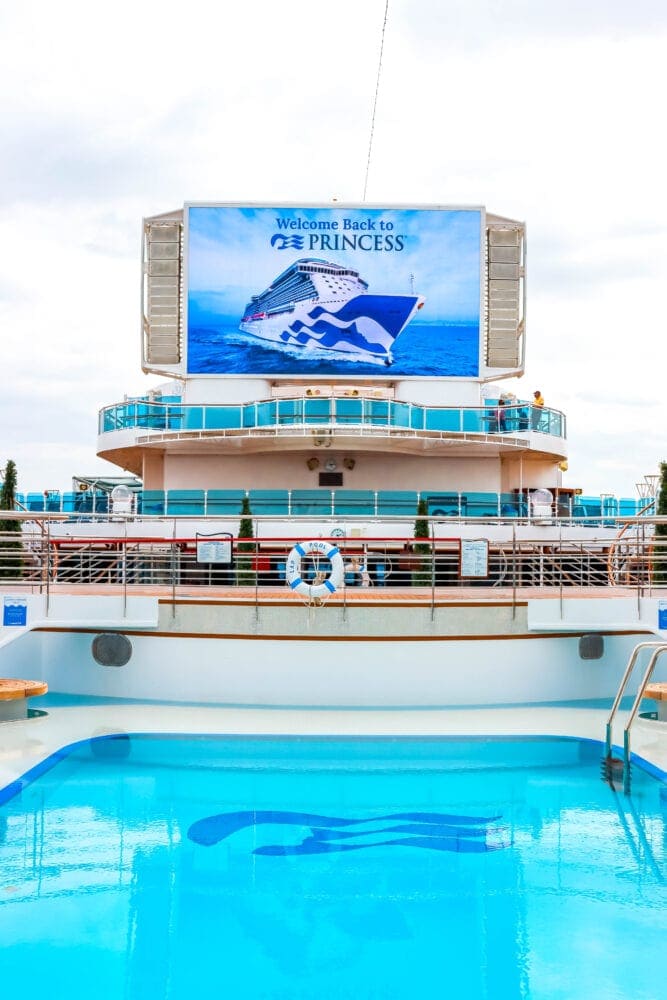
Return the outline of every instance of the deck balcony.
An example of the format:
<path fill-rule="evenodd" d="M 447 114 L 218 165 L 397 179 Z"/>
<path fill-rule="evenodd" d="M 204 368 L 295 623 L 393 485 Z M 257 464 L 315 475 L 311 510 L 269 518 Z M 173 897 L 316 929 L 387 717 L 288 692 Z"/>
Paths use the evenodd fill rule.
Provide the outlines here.
<path fill-rule="evenodd" d="M 566 454 L 566 418 L 562 412 L 546 407 L 539 409 L 526 402 L 506 407 L 499 427 L 495 400 L 483 406 L 424 406 L 407 402 L 361 397 L 357 398 L 311 398 L 301 397 L 256 401 L 243 404 L 185 404 L 177 397 L 129 399 L 102 409 L 99 416 L 98 453 L 116 462 L 121 456 L 117 453 L 139 447 L 195 451 L 215 443 L 217 449 L 238 451 L 240 443 L 246 452 L 325 447 L 335 438 L 336 443 L 361 449 L 419 454 L 425 453 L 492 454 L 521 451 L 543 453 L 556 460 Z"/>

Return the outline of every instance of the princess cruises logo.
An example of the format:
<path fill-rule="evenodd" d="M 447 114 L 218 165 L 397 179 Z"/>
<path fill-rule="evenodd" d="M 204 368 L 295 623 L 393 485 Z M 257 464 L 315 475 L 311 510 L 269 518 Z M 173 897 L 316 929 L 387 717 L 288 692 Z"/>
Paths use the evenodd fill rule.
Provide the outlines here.
<path fill-rule="evenodd" d="M 271 240 L 271 246 L 279 250 L 288 249 L 302 250 L 304 243 L 304 237 L 297 235 L 290 235 L 288 236 L 282 233 L 275 233 Z"/>

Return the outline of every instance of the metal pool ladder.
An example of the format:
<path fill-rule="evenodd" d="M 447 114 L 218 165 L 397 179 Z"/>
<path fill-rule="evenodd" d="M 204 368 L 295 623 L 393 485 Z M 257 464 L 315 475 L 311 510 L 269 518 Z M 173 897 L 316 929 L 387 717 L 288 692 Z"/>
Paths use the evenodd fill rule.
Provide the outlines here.
<path fill-rule="evenodd" d="M 607 780 L 611 780 L 617 768 L 623 781 L 623 790 L 627 795 L 630 790 L 630 729 L 636 717 L 645 689 L 649 682 L 658 659 L 662 653 L 667 652 L 667 643 L 663 641 L 648 641 L 640 643 L 634 648 L 627 665 L 613 704 L 606 726 L 605 753 L 602 765 L 603 775 Z M 643 676 L 624 731 L 623 752 L 623 761 L 612 757 L 612 725 L 622 698 L 640 653 L 643 649 L 651 649 L 652 653 Z"/>

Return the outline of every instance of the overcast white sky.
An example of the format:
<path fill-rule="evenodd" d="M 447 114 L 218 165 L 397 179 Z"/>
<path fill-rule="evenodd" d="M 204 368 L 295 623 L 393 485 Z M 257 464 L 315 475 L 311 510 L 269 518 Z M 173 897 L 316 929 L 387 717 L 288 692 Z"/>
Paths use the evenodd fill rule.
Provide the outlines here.
<path fill-rule="evenodd" d="M 385 0 L 300 0 L 227 2 L 123 0 L 104 6 L 85 0 L 24 0 L 0 5 L 0 320 L 4 353 L 0 377 L 0 461 L 15 459 L 21 489 L 70 488 L 71 475 L 115 470 L 95 457 L 97 410 L 160 381 L 140 372 L 139 306 L 141 218 L 197 201 L 360 201 L 363 193 L 372 105 Z M 666 145 L 667 3 L 659 0 L 390 0 L 367 199 L 377 203 L 485 204 L 490 211 L 526 220 L 528 227 L 528 313 L 527 374 L 514 390 L 527 398 L 535 387 L 568 416 L 570 467 L 565 484 L 634 497 L 636 482 L 667 458 L 664 331 L 667 259 Z"/>

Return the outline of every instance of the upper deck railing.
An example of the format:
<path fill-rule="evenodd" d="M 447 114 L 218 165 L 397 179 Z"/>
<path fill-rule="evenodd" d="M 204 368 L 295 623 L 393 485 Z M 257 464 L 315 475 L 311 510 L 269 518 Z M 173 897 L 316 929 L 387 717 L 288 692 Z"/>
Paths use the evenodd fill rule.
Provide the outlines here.
<path fill-rule="evenodd" d="M 331 527 L 324 537 L 342 554 L 344 565 L 342 588 L 415 587 L 438 589 L 447 587 L 528 588 L 597 588 L 621 587 L 636 590 L 638 598 L 667 587 L 667 539 L 654 531 L 658 523 L 665 524 L 667 519 L 635 519 L 631 533 L 618 531 L 603 538 L 597 529 L 574 540 L 556 534 L 546 538 L 530 524 L 521 532 L 516 525 L 504 539 L 490 539 L 491 530 L 481 531 L 471 540 L 440 533 L 443 523 L 431 520 L 425 537 L 414 538 L 412 522 L 398 518 L 388 524 L 390 535 L 367 532 L 357 534 Z M 143 521 L 141 534 L 129 536 L 128 525 L 115 521 L 113 535 L 94 531 L 85 535 L 63 535 L 51 514 L 21 522 L 21 532 L 0 532 L 0 590 L 3 585 L 48 588 L 53 584 L 155 587 L 286 587 L 288 555 L 297 542 L 306 542 L 311 526 L 302 525 L 299 536 L 275 536 L 276 519 L 266 518 L 254 525 L 255 538 L 239 538 L 232 531 L 197 532 L 185 522 Z M 307 584 L 317 584 L 320 571 L 331 569 L 321 564 L 318 550 L 304 558 L 298 574 Z"/>
<path fill-rule="evenodd" d="M 292 489 L 136 490 L 128 501 L 116 506 L 109 493 L 99 489 L 90 488 L 85 490 L 29 492 L 17 494 L 17 509 L 28 512 L 67 515 L 73 520 L 123 513 L 133 517 L 149 516 L 224 518 L 240 518 L 244 499 L 248 499 L 252 515 L 278 517 L 286 519 L 305 517 L 386 519 L 397 517 L 416 518 L 419 500 L 426 500 L 428 516 L 461 523 L 492 519 L 578 524 L 589 526 L 613 526 L 616 520 L 641 516 L 649 517 L 656 512 L 654 503 L 643 499 L 574 495 L 569 491 L 556 495 L 550 504 L 545 504 L 544 497 L 529 490 L 504 493 L 472 491 L 456 492 L 436 489 L 406 490 Z"/>
<path fill-rule="evenodd" d="M 259 401 L 243 404 L 183 404 L 179 397 L 162 397 L 159 401 L 146 398 L 131 399 L 103 408 L 99 415 L 99 433 L 104 434 L 121 430 L 136 429 L 151 432 L 207 432 L 221 434 L 251 433 L 256 430 L 292 433 L 300 428 L 309 431 L 319 428 L 356 433 L 370 432 L 427 434 L 432 433 L 459 434 L 517 434 L 531 431 L 563 439 L 566 435 L 566 420 L 563 412 L 545 407 L 537 408 L 526 402 L 504 407 L 501 414 L 494 400 L 481 407 L 427 407 L 411 403 L 380 399 L 326 396 L 313 398 L 304 397 Z"/>

